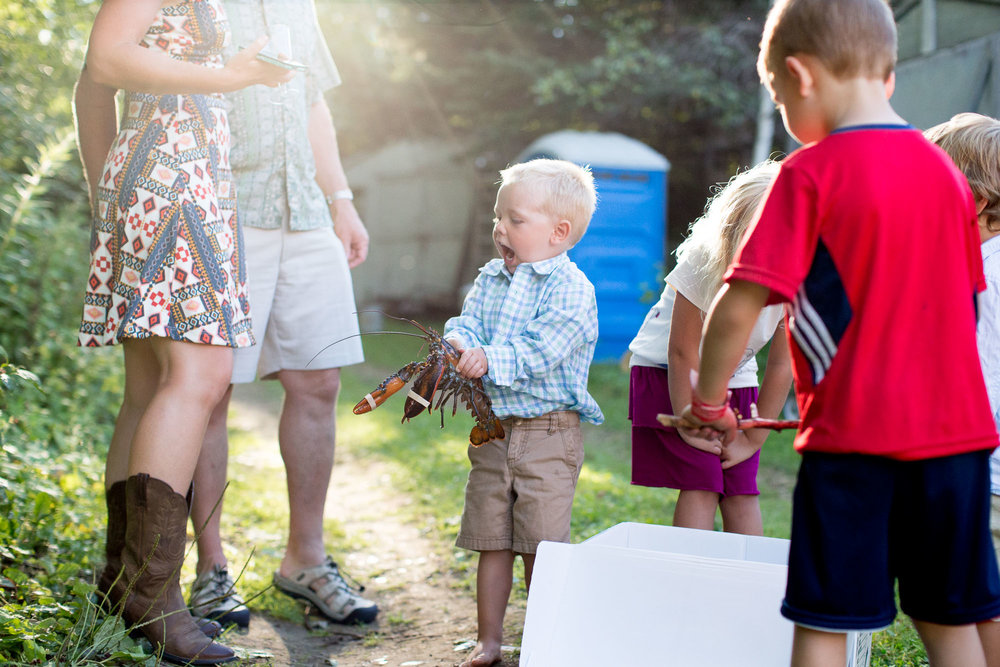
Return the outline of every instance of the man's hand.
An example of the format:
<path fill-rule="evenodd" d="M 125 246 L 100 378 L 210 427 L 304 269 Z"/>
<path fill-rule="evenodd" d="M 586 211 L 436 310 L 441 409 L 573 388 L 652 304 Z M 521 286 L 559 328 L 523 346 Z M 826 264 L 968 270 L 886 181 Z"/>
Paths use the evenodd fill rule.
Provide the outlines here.
<path fill-rule="evenodd" d="M 336 200 L 331 211 L 334 215 L 334 231 L 343 244 L 349 267 L 354 268 L 366 260 L 369 247 L 369 235 L 351 200 Z"/>

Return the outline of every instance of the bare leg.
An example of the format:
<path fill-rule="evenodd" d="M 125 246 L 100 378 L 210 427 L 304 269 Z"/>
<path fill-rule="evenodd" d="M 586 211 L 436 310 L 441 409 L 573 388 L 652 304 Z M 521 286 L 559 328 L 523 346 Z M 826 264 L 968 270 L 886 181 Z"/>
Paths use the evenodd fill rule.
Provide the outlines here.
<path fill-rule="evenodd" d="M 325 561 L 326 553 L 323 537 L 323 523 L 324 509 L 334 461 L 335 439 L 335 408 L 340 385 L 340 369 L 327 369 L 315 371 L 281 370 L 277 376 L 286 391 L 279 426 L 279 445 L 286 472 L 289 501 L 289 534 L 285 554 L 280 566 L 280 574 L 288 576 L 301 569 L 318 565 Z"/>
<path fill-rule="evenodd" d="M 524 567 L 526 590 L 530 591 L 530 586 L 536 554 L 520 554 L 523 562 Z"/>
<path fill-rule="evenodd" d="M 758 495 L 736 495 L 722 498 L 719 504 L 723 522 L 723 530 L 727 532 L 739 533 L 749 535 L 763 535 L 762 518 Z"/>
<path fill-rule="evenodd" d="M 137 424 L 131 447 L 128 470 L 129 476 L 146 473 L 165 482 L 177 493 L 185 496 L 193 476 L 211 410 L 220 400 L 228 387 L 232 366 L 232 350 L 227 347 L 190 343 L 158 338 L 135 342 L 150 345 L 160 365 L 161 375 L 156 392 Z"/>
<path fill-rule="evenodd" d="M 719 504 L 719 494 L 710 491 L 694 490 L 680 490 L 676 504 L 673 519 L 674 526 L 708 530 L 713 530 L 716 511 Z"/>
<path fill-rule="evenodd" d="M 1000 667 L 1000 621 L 992 620 L 977 624 L 977 629 L 985 655 L 988 667 Z"/>
<path fill-rule="evenodd" d="M 477 593 L 478 639 L 476 646 L 465 661 L 461 663 L 461 667 L 487 667 L 501 661 L 502 655 L 501 651 L 503 628 L 503 620 L 510 594 L 512 585 L 514 555 L 513 551 L 484 551 L 480 553 L 477 574 Z"/>
<path fill-rule="evenodd" d="M 794 629 L 791 663 L 792 667 L 843 667 L 846 663 L 846 633 L 825 632 L 796 625 Z"/>
<path fill-rule="evenodd" d="M 220 525 L 223 503 L 222 498 L 227 479 L 228 445 L 227 416 L 232 390 L 232 384 L 215 407 L 209 419 L 203 445 L 193 477 L 195 490 L 191 511 L 192 524 L 196 533 L 198 559 L 196 572 L 200 574 L 210 570 L 215 565 L 226 566 L 227 562 L 222 546 Z"/>
<path fill-rule="evenodd" d="M 934 667 L 986 667 L 987 663 L 979 636 L 975 625 L 947 626 L 913 619 L 913 623 L 927 651 L 929 666 Z"/>
<path fill-rule="evenodd" d="M 123 343 L 125 382 L 122 404 L 117 417 L 106 461 L 106 489 L 116 482 L 125 480 L 128 475 L 128 463 L 132 440 L 138 423 L 153 397 L 158 385 L 161 371 L 159 363 L 149 343 L 130 339 Z"/>

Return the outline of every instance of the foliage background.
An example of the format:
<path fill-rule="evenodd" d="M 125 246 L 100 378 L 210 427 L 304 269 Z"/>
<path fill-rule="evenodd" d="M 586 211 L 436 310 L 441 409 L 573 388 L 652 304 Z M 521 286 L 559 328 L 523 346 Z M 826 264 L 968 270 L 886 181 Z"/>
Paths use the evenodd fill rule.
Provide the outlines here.
<path fill-rule="evenodd" d="M 538 136 L 564 128 L 619 132 L 644 142 L 670 159 L 668 214 L 672 248 L 703 208 L 711 184 L 727 180 L 737 168 L 749 166 L 760 89 L 754 62 L 768 0 L 716 0 L 700 3 L 659 0 L 499 0 L 356 2 L 320 2 L 317 11 L 345 83 L 331 94 L 342 149 L 347 156 L 405 138 L 447 137 L 466 147 L 484 184 L 483 219 L 490 220 L 495 174 Z"/>

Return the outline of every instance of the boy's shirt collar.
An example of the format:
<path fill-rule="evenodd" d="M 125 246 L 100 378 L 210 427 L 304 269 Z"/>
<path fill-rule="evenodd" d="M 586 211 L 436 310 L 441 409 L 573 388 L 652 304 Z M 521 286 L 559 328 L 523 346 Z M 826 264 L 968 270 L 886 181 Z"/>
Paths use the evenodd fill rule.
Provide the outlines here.
<path fill-rule="evenodd" d="M 892 123 L 876 123 L 874 124 L 864 124 L 844 126 L 833 130 L 829 133 L 830 135 L 852 131 L 869 130 L 916 130 L 915 126 L 908 123 L 904 124 Z"/>
<path fill-rule="evenodd" d="M 519 264 L 517 268 L 524 267 L 529 268 L 537 274 L 550 274 L 563 264 L 570 261 L 567 252 L 563 252 L 553 257 L 535 262 Z M 503 274 L 511 278 L 514 276 L 506 268 L 502 259 L 494 258 L 481 269 L 482 273 L 494 276 Z"/>

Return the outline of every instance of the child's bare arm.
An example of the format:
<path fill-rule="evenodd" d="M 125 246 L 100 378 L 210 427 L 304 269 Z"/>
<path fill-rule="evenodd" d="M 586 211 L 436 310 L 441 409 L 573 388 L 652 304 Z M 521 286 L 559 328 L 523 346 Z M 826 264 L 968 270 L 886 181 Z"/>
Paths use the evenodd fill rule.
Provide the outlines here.
<path fill-rule="evenodd" d="M 699 361 L 699 349 L 702 331 L 703 319 L 703 312 L 688 299 L 678 292 L 674 299 L 668 343 L 668 354 L 667 363 L 669 396 L 671 405 L 678 407 L 687 405 L 691 402 L 692 388 L 692 372 L 697 368 Z M 716 439 L 699 438 L 683 430 L 678 430 L 679 437 L 693 447 L 719 455 L 722 451 L 721 443 Z"/>
<path fill-rule="evenodd" d="M 791 356 L 783 325 L 779 325 L 772 337 L 756 406 L 757 413 L 761 418 L 778 419 L 792 384 Z M 762 446 L 770 433 L 769 429 L 758 428 L 744 431 L 750 442 L 758 447 Z"/>
<path fill-rule="evenodd" d="M 751 332 L 769 295 L 769 288 L 748 281 L 736 280 L 722 287 L 711 307 L 705 329 L 696 393 L 692 397 L 692 404 L 697 399 L 705 405 L 717 409 L 718 414 L 706 419 L 701 419 L 692 412 L 692 406 L 688 405 L 681 414 L 690 422 L 703 424 L 702 428 L 689 431 L 692 436 L 710 438 L 714 435 L 721 435 L 725 445 L 735 438 L 737 423 L 733 410 L 725 408 L 729 379 L 742 358 Z M 695 409 L 704 416 L 706 411 Z"/>

